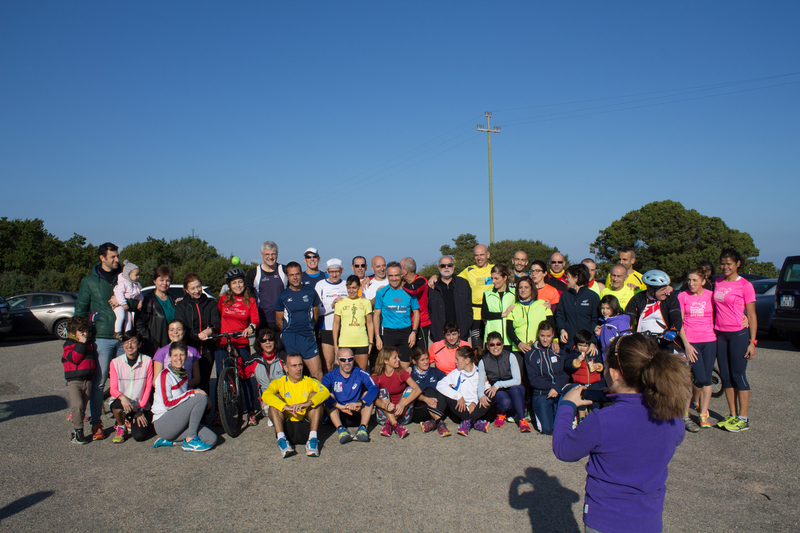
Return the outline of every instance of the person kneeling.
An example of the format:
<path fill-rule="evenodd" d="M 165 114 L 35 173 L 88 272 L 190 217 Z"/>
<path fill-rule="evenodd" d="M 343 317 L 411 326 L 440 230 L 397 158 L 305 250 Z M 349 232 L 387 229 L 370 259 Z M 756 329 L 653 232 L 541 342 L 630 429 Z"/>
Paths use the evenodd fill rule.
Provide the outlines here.
<path fill-rule="evenodd" d="M 187 451 L 195 451 L 202 452 L 210 449 L 217 443 L 217 435 L 210 429 L 200 424 L 208 404 L 208 398 L 205 392 L 199 389 L 188 390 L 188 377 L 184 365 L 188 356 L 186 343 L 174 342 L 170 344 L 169 365 L 161 371 L 155 382 L 154 402 L 152 407 L 153 424 L 159 439 L 154 443 L 154 447 L 175 446 L 183 439 L 182 450 Z"/>
<path fill-rule="evenodd" d="M 472 427 L 482 432 L 487 433 L 489 423 L 483 419 L 494 404 L 494 400 L 487 397 L 485 393 L 487 383 L 485 379 L 481 384 L 477 363 L 480 358 L 479 349 L 470 347 L 459 347 L 456 352 L 456 368 L 444 378 L 438 382 L 436 388 L 439 393 L 445 397 L 447 407 L 454 416 L 462 421 L 457 431 L 458 435 L 467 436 Z"/>
<path fill-rule="evenodd" d="M 353 435 L 347 430 L 347 426 L 358 426 L 355 438 L 362 442 L 369 442 L 369 436 L 367 432 L 367 426 L 371 415 L 372 405 L 378 395 L 379 389 L 367 372 L 358 367 L 354 367 L 355 356 L 353 350 L 349 348 L 339 348 L 337 356 L 338 368 L 334 368 L 323 377 L 322 384 L 330 391 L 331 395 L 325 404 L 331 420 L 336 428 L 340 444 L 344 444 L 353 440 Z"/>
<path fill-rule="evenodd" d="M 275 428 L 278 444 L 282 457 L 286 457 L 295 451 L 293 445 L 305 441 L 306 455 L 319 457 L 319 442 L 317 434 L 322 415 L 322 405 L 330 396 L 329 390 L 317 380 L 303 376 L 304 363 L 301 354 L 291 353 L 286 356 L 286 375 L 272 381 L 262 397 L 263 401 L 269 406 L 269 416 Z"/>

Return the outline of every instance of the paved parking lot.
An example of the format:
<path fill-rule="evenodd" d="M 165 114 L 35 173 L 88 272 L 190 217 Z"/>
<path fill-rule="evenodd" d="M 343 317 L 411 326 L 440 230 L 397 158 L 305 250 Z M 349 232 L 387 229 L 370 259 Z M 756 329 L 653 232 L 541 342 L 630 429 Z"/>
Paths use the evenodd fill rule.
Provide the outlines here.
<path fill-rule="evenodd" d="M 0 469 L 0 527 L 5 530 L 48 531 L 147 531 L 247 530 L 290 531 L 582 531 L 581 512 L 585 477 L 584 462 L 562 464 L 552 456 L 549 437 L 519 433 L 515 426 L 464 437 L 439 438 L 412 426 L 408 439 L 382 438 L 373 430 L 373 442 L 341 445 L 326 430 L 319 459 L 298 455 L 283 460 L 278 453 L 273 430 L 263 423 L 203 454 L 152 448 L 152 442 L 113 445 L 109 439 L 84 446 L 69 444 L 68 408 L 60 361 L 61 342 L 46 338 L 8 340 L 0 344 L 0 445 L 4 453 Z M 671 463 L 664 517 L 665 531 L 800 531 L 798 467 L 800 460 L 800 431 L 793 421 L 799 391 L 797 376 L 800 354 L 788 344 L 764 341 L 749 371 L 753 391 L 750 432 L 734 434 L 715 429 L 688 436 Z M 721 418 L 727 412 L 723 398 L 712 400 L 712 415 Z"/>

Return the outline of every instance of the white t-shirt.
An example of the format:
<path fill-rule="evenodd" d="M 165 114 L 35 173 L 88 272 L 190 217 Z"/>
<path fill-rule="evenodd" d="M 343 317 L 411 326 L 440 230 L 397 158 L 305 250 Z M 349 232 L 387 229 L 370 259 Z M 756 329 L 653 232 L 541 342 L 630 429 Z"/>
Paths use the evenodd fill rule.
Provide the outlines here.
<path fill-rule="evenodd" d="M 384 286 L 388 285 L 388 278 L 384 278 L 383 280 L 377 280 L 373 278 L 370 282 L 369 287 L 363 291 L 362 297 L 367 299 L 371 301 L 375 298 L 377 291 Z"/>
<path fill-rule="evenodd" d="M 321 317 L 323 317 L 323 321 L 322 330 L 332 330 L 333 326 L 334 314 L 335 307 L 334 300 L 340 297 L 347 297 L 347 290 L 345 280 L 340 280 L 339 284 L 332 284 L 329 279 L 325 279 L 316 284 L 315 289 L 321 301 L 321 304 L 319 312 Z"/>

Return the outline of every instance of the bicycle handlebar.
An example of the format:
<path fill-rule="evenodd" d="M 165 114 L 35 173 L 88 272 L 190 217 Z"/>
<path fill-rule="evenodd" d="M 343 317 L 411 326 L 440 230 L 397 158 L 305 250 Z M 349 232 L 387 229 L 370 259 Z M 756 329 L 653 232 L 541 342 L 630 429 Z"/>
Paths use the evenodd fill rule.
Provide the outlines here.
<path fill-rule="evenodd" d="M 206 340 L 215 340 L 223 338 L 229 339 L 234 338 L 238 338 L 243 336 L 244 330 L 239 332 L 222 333 L 210 335 L 206 337 Z"/>

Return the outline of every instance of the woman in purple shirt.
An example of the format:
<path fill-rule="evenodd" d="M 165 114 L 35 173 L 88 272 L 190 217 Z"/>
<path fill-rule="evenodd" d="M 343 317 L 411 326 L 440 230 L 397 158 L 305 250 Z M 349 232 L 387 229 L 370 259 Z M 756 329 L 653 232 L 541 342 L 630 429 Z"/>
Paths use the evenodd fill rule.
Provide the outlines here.
<path fill-rule="evenodd" d="M 605 376 L 614 405 L 590 413 L 574 430 L 571 425 L 577 408 L 592 403 L 581 398 L 582 387 L 576 385 L 566 393 L 558 409 L 554 429 L 552 446 L 555 456 L 563 461 L 576 461 L 588 455 L 585 503 L 583 513 L 586 532 L 619 533 L 634 531 L 641 533 L 656 533 L 663 530 L 662 517 L 669 463 L 685 433 L 682 417 L 689 394 L 689 370 L 679 355 L 661 351 L 656 341 L 640 334 L 613 338 L 606 359 Z"/>

